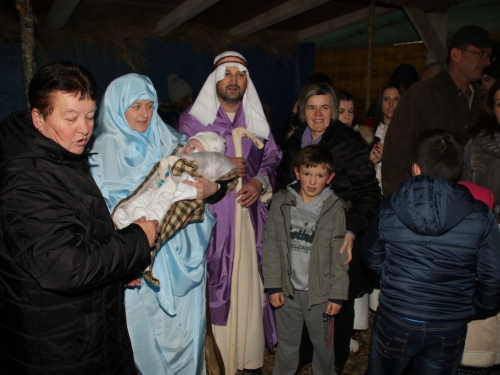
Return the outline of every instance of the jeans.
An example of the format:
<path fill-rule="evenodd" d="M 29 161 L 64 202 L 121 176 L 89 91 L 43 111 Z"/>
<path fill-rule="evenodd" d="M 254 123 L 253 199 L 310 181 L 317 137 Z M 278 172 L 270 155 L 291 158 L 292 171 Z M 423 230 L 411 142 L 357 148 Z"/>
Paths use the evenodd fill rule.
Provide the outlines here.
<path fill-rule="evenodd" d="M 467 331 L 467 320 L 443 321 L 434 321 L 427 323 L 420 323 L 407 320 L 402 316 L 386 310 L 381 304 L 376 313 L 372 331 L 369 361 L 366 375 L 395 375 L 402 374 L 409 363 L 413 358 L 413 375 L 455 375 L 463 353 Z"/>

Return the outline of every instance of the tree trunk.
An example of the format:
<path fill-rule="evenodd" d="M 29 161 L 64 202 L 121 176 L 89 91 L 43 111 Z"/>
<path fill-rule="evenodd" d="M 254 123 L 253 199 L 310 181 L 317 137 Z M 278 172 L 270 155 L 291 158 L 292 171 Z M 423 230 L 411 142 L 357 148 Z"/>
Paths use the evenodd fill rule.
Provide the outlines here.
<path fill-rule="evenodd" d="M 35 18 L 32 11 L 30 0 L 15 0 L 15 6 L 18 12 L 21 36 L 21 42 L 23 66 L 25 86 L 25 96 L 28 110 L 30 109 L 30 105 L 28 93 L 29 84 L 36 70 L 35 57 L 35 51 L 34 28 Z"/>

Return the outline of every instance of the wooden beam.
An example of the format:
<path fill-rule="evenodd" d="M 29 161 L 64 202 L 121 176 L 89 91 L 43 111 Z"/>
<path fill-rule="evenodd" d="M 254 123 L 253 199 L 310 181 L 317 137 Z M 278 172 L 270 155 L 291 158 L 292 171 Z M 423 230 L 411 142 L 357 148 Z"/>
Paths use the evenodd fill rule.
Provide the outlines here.
<path fill-rule="evenodd" d="M 241 38 L 249 35 L 278 23 L 314 8 L 330 1 L 331 0 L 291 0 L 287 2 L 240 24 L 230 29 L 229 34 L 236 38 Z"/>
<path fill-rule="evenodd" d="M 371 79 L 372 63 L 373 41 L 374 18 L 375 8 L 375 3 L 370 1 L 369 14 L 368 35 L 367 58 L 367 70 L 366 81 L 365 114 L 369 110 L 370 106 L 371 96 Z"/>
<path fill-rule="evenodd" d="M 66 24 L 68 20 L 71 16 L 81 0 L 54 0 L 51 8 L 49 11 L 46 21 L 49 28 L 56 29 L 63 28 Z"/>
<path fill-rule="evenodd" d="M 163 36 L 167 34 L 180 26 L 185 22 L 194 17 L 220 0 L 186 0 L 166 16 L 156 23 L 155 29 L 159 36 Z"/>
<path fill-rule="evenodd" d="M 404 10 L 407 15 L 420 36 L 433 60 L 445 64 L 447 57 L 447 52 L 445 46 L 440 40 L 436 31 L 433 27 L 430 20 L 424 12 L 424 11 L 413 8 L 403 7 Z"/>
<path fill-rule="evenodd" d="M 29 84 L 36 70 L 35 55 L 34 23 L 35 19 L 30 2 L 29 0 L 15 0 L 14 3 L 19 16 L 22 55 L 24 79 L 25 83 L 25 96 L 28 110 L 30 110 L 29 94 Z"/>
<path fill-rule="evenodd" d="M 443 46 L 446 46 L 447 41 L 448 19 L 448 13 L 427 13 L 430 22 L 437 34 L 439 39 Z M 434 62 L 436 62 L 433 57 L 429 52 L 427 58 L 427 64 Z"/>
<path fill-rule="evenodd" d="M 356 11 L 333 19 L 305 29 L 298 31 L 297 36 L 298 41 L 300 42 L 343 28 L 350 26 L 369 19 L 369 7 L 367 7 Z M 392 11 L 391 9 L 376 7 L 374 13 L 375 16 Z"/>

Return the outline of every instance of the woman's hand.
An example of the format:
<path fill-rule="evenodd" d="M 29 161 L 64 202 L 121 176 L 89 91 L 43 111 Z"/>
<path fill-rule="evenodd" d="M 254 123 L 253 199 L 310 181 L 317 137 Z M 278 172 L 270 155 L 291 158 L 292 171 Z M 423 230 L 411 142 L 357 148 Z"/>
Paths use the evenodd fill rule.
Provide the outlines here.
<path fill-rule="evenodd" d="M 237 201 L 241 206 L 246 208 L 254 204 L 259 198 L 262 191 L 262 184 L 257 178 L 253 178 L 244 185 L 236 194 L 236 198 L 240 197 Z"/>
<path fill-rule="evenodd" d="M 269 300 L 271 305 L 275 308 L 279 308 L 283 306 L 285 302 L 284 296 L 283 292 L 280 292 L 269 295 Z"/>
<path fill-rule="evenodd" d="M 244 178 L 246 175 L 246 161 L 244 158 L 240 157 L 228 157 L 230 161 L 234 164 L 237 169 L 238 173 L 240 178 Z"/>
<path fill-rule="evenodd" d="M 125 280 L 125 287 L 133 288 L 136 287 L 140 287 L 141 285 L 141 278 L 132 273 L 130 273 L 126 275 Z"/>
<path fill-rule="evenodd" d="M 348 257 L 348 258 L 343 264 L 344 266 L 348 264 L 352 259 L 352 253 L 355 237 L 352 233 L 348 232 L 347 232 L 345 236 L 344 243 L 341 249 L 340 250 L 340 254 L 344 253 L 347 249 Z"/>
<path fill-rule="evenodd" d="M 196 182 L 189 181 L 187 180 L 183 180 L 182 183 L 193 187 L 197 189 L 197 194 L 196 199 L 201 200 L 205 199 L 213 195 L 217 192 L 218 188 L 218 184 L 216 183 L 201 177 L 194 178 Z"/>
<path fill-rule="evenodd" d="M 146 216 L 142 216 L 141 218 L 134 221 L 133 223 L 139 225 L 147 236 L 148 242 L 150 247 L 153 247 L 158 237 L 160 230 L 159 224 L 157 220 L 146 220 Z"/>
<path fill-rule="evenodd" d="M 382 160 L 383 152 L 383 144 L 379 143 L 375 144 L 371 151 L 369 156 L 370 160 L 374 163 L 374 165 L 378 163 Z"/>

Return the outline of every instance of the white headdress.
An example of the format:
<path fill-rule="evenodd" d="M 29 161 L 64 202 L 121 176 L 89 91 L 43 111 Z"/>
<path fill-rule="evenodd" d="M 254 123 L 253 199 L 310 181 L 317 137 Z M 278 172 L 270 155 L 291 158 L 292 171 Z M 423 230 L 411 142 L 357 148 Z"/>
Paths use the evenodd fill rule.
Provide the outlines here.
<path fill-rule="evenodd" d="M 227 51 L 217 56 L 214 60 L 215 69 L 208 77 L 199 94 L 189 113 L 204 125 L 206 126 L 212 123 L 216 118 L 220 103 L 217 97 L 216 84 L 225 77 L 225 73 L 226 67 L 236 67 L 241 71 L 247 71 L 247 88 L 242 100 L 243 109 L 245 115 L 246 127 L 249 132 L 264 139 L 268 139 L 270 131 L 261 103 L 254 85 L 249 75 L 247 67 L 239 62 L 235 61 L 227 61 L 217 66 L 217 62 L 226 57 L 234 57 L 242 60 L 246 62 L 246 59 L 239 53 L 232 51 Z"/>

